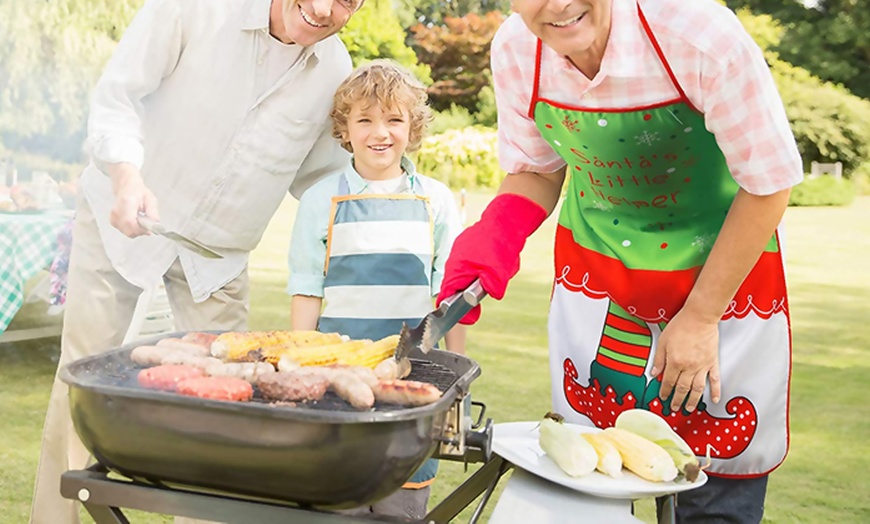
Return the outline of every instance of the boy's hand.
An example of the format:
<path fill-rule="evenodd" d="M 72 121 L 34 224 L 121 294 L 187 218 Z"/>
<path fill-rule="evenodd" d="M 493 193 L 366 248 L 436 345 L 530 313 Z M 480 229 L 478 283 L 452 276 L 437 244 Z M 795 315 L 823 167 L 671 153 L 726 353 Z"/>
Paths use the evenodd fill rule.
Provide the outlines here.
<path fill-rule="evenodd" d="M 520 265 L 520 255 L 526 240 L 546 219 L 547 211 L 533 200 L 517 194 L 505 193 L 494 198 L 484 211 L 479 221 L 462 232 L 455 241 L 445 266 L 445 273 L 437 303 L 467 288 L 475 279 L 480 278 L 484 290 L 496 300 L 503 298 L 509 280 L 518 272 Z M 476 306 L 459 323 L 473 325 L 480 317 L 480 306 Z"/>

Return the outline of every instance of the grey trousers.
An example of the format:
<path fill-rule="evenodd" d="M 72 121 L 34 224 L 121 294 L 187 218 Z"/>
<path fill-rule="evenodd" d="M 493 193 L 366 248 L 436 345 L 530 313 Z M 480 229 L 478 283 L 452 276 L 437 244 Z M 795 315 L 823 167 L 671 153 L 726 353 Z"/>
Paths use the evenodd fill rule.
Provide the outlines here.
<path fill-rule="evenodd" d="M 677 524 L 758 524 L 762 520 L 768 480 L 768 476 L 746 479 L 732 479 L 709 476 L 706 484 L 699 488 L 681 493 L 677 495 L 676 520 Z M 663 500 L 657 499 L 657 509 L 661 511 Z"/>

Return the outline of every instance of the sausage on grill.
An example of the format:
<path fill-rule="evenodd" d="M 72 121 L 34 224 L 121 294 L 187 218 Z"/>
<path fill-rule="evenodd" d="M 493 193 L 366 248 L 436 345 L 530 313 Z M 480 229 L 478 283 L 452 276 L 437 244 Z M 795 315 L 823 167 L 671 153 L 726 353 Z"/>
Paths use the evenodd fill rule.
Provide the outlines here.
<path fill-rule="evenodd" d="M 210 348 L 199 344 L 195 344 L 178 338 L 167 338 L 159 341 L 155 345 L 158 347 L 164 347 L 182 351 L 199 356 L 210 356 Z"/>
<path fill-rule="evenodd" d="M 161 365 L 142 370 L 138 373 L 137 380 L 140 386 L 145 388 L 169 391 L 175 391 L 178 383 L 186 379 L 206 376 L 205 372 L 199 368 L 187 365 Z"/>
<path fill-rule="evenodd" d="M 178 383 L 176 391 L 180 394 L 184 395 L 216 400 L 235 401 L 247 401 L 251 399 L 253 395 L 253 389 L 250 383 L 240 378 L 222 376 L 224 377 L 200 377 L 187 379 Z"/>
<path fill-rule="evenodd" d="M 373 369 L 363 366 L 345 366 L 337 365 L 335 366 L 329 366 L 330 369 L 334 369 L 338 371 L 350 373 L 360 379 L 370 387 L 374 386 L 379 380 Z"/>
<path fill-rule="evenodd" d="M 173 351 L 161 360 L 160 364 L 179 364 L 190 365 L 205 370 L 210 366 L 215 365 L 219 365 L 222 363 L 219 359 L 212 357 L 197 356 L 181 351 Z"/>
<path fill-rule="evenodd" d="M 257 385 L 265 398 L 280 401 L 313 401 L 322 399 L 329 385 L 329 381 L 326 377 L 308 373 L 284 372 L 278 372 L 260 376 L 257 380 Z"/>
<path fill-rule="evenodd" d="M 218 335 L 208 333 L 198 332 L 189 332 L 182 337 L 181 340 L 187 342 L 205 347 L 210 348 L 215 339 L 217 339 Z"/>
<path fill-rule="evenodd" d="M 377 365 L 374 369 L 374 373 L 378 380 L 389 380 L 402 379 L 408 376 L 411 370 L 411 364 L 409 358 L 404 358 L 398 361 L 394 358 L 388 358 Z"/>
<path fill-rule="evenodd" d="M 212 357 L 211 360 L 218 361 L 209 365 L 205 369 L 207 374 L 211 376 L 226 376 L 240 378 L 245 380 L 251 383 L 255 383 L 259 377 L 267 374 L 276 373 L 275 368 L 267 362 L 231 363 L 224 363 Z"/>
<path fill-rule="evenodd" d="M 362 410 L 369 409 L 374 405 L 375 398 L 371 387 L 365 383 L 363 379 L 352 371 L 339 369 L 334 372 L 330 380 L 330 388 L 341 398 L 351 404 L 354 408 Z"/>
<path fill-rule="evenodd" d="M 170 348 L 165 347 L 147 346 L 140 346 L 133 349 L 130 356 L 134 363 L 146 367 L 159 365 L 163 363 L 163 359 L 171 355 L 176 353 L 176 351 Z"/>
<path fill-rule="evenodd" d="M 412 407 L 426 405 L 437 401 L 441 396 L 440 390 L 432 384 L 414 381 L 398 380 L 382 380 L 372 388 L 376 400 L 386 403 Z"/>
<path fill-rule="evenodd" d="M 214 363 L 220 363 L 220 361 L 212 357 L 203 356 L 201 352 L 191 352 L 186 350 L 174 348 L 170 346 L 139 346 L 132 351 L 130 356 L 134 363 L 146 367 L 155 366 L 165 364 L 187 364 L 196 367 L 204 368 L 208 365 Z"/>

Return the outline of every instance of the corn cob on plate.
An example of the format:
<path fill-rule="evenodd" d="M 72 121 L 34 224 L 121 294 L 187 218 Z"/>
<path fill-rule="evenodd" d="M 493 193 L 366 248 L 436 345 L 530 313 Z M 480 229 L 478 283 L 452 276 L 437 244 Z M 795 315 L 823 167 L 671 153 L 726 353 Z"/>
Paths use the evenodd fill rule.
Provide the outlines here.
<path fill-rule="evenodd" d="M 656 497 L 689 490 L 702 486 L 708 480 L 706 475 L 702 470 L 695 482 L 689 482 L 683 479 L 657 482 L 646 480 L 624 467 L 618 477 L 608 476 L 597 470 L 579 477 L 571 477 L 547 456 L 539 444 L 539 421 L 495 424 L 494 428 L 493 451 L 518 467 L 543 478 L 572 489 L 595 496 L 618 499 L 632 499 Z M 600 429 L 582 425 L 563 423 L 577 432 L 578 438 L 584 433 L 605 435 Z M 634 459 L 643 462 L 643 456 L 639 456 Z"/>

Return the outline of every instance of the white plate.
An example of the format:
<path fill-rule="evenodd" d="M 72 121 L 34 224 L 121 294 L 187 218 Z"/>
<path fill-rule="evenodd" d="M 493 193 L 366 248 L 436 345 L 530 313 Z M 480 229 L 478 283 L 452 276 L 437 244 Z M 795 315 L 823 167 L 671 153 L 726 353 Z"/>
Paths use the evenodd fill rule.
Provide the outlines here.
<path fill-rule="evenodd" d="M 702 486 L 708 480 L 703 470 L 695 482 L 680 480 L 668 482 L 652 482 L 643 479 L 623 468 L 623 477 L 614 478 L 596 471 L 581 477 L 570 477 L 547 456 L 538 444 L 539 435 L 538 428 L 539 422 L 525 422 L 503 423 L 494 425 L 493 451 L 516 466 L 543 478 L 569 488 L 595 496 L 618 499 L 632 499 L 656 497 L 688 490 Z M 568 424 L 580 433 L 602 431 L 597 428 L 572 424 Z"/>

